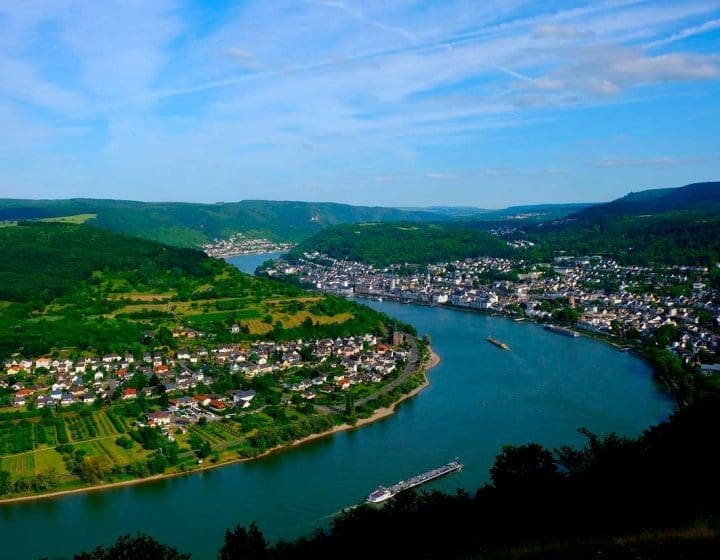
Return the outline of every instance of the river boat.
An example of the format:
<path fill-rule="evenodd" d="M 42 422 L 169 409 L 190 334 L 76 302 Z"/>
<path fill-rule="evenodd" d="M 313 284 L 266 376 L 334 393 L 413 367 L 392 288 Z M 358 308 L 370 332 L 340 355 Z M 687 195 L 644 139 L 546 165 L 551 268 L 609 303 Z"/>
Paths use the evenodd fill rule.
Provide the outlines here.
<path fill-rule="evenodd" d="M 488 336 L 486 340 L 490 343 L 504 350 L 509 350 L 509 346 L 505 343 L 494 338 L 490 336 Z"/>
<path fill-rule="evenodd" d="M 456 460 L 441 466 L 415 476 L 405 481 L 401 481 L 389 487 L 381 486 L 369 494 L 366 501 L 375 504 L 383 502 L 390 499 L 401 492 L 421 485 L 448 474 L 459 471 L 463 468 L 463 464 Z"/>

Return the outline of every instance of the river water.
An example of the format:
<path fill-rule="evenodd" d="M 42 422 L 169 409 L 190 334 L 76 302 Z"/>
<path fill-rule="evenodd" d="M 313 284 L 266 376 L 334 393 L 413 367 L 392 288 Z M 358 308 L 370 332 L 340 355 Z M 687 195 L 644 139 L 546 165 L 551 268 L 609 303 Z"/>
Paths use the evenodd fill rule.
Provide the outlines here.
<path fill-rule="evenodd" d="M 487 480 L 490 465 L 502 445 L 536 442 L 549 446 L 583 443 L 576 430 L 582 426 L 602 434 L 612 431 L 631 436 L 668 417 L 673 404 L 653 383 L 650 368 L 635 356 L 586 338 L 573 339 L 544 330 L 536 325 L 450 309 L 371 301 L 368 305 L 415 325 L 420 333 L 428 333 L 442 362 L 430 372 L 430 386 L 414 398 L 401 404 L 394 415 L 371 425 L 337 434 L 248 463 L 231 465 L 202 473 L 129 487 L 0 507 L 0 558 L 70 557 L 72 553 L 111 541 L 121 533 L 144 531 L 199 558 L 215 558 L 226 528 L 255 520 L 270 540 L 295 538 L 327 522 L 344 507 L 361 502 L 378 484 L 395 482 L 458 457 L 466 464 L 462 472 L 434 481 L 427 487 L 453 491 L 460 486 L 472 491 Z M 229 258 L 237 267 L 253 270 L 267 255 Z M 488 334 L 508 344 L 511 350 L 504 351 L 486 342 Z"/>

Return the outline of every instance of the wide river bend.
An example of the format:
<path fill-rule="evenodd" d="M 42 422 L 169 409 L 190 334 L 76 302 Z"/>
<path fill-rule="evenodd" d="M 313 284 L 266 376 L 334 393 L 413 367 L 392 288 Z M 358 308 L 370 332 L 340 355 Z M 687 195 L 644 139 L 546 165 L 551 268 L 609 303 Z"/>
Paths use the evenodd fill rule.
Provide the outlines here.
<path fill-rule="evenodd" d="M 112 540 L 121 533 L 146 532 L 201 559 L 216 558 L 225 528 L 255 520 L 270 540 L 295 538 L 326 522 L 344 507 L 361 502 L 379 483 L 392 483 L 458 457 L 466 464 L 463 471 L 431 483 L 428 487 L 452 491 L 458 487 L 474 490 L 486 480 L 492 462 L 502 445 L 534 441 L 548 446 L 583 443 L 576 428 L 585 427 L 602 434 L 612 431 L 631 436 L 668 417 L 673 402 L 653 383 L 651 369 L 637 357 L 585 337 L 573 339 L 544 330 L 537 325 L 458 310 L 371 301 L 368 305 L 413 324 L 431 337 L 433 347 L 443 360 L 430 374 L 430 386 L 414 398 L 401 404 L 395 414 L 374 424 L 328 437 L 251 462 L 231 465 L 202 473 L 121 488 L 0 506 L 0 557 L 15 560 L 45 556 L 58 559 Z M 228 258 L 233 264 L 250 272 L 269 255 Z M 488 334 L 510 345 L 506 352 L 486 342 Z"/>

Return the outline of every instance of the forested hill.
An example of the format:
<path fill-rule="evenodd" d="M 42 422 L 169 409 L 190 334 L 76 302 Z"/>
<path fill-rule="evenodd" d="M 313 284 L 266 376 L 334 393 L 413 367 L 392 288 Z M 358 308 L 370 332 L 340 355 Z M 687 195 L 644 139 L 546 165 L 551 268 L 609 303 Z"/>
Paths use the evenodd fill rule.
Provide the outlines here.
<path fill-rule="evenodd" d="M 572 205 L 524 207 L 493 213 L 479 214 L 473 219 L 459 219 L 459 214 L 452 214 L 453 221 L 433 223 L 377 224 L 344 225 L 323 230 L 297 247 L 294 254 L 316 251 L 338 258 L 347 258 L 382 266 L 406 262 L 420 264 L 482 256 L 523 258 L 538 262 L 551 260 L 560 253 L 581 255 L 596 254 L 610 256 L 625 264 L 653 265 L 698 265 L 711 266 L 720 261 L 720 182 L 705 182 L 672 189 L 659 189 L 633 193 L 609 203 L 594 205 L 566 215 Z M 559 212 L 558 219 L 537 220 L 544 210 Z M 521 248 L 513 248 L 507 243 L 530 241 L 535 244 L 515 243 Z M 441 212 L 451 216 L 449 208 L 436 208 Z M 457 211 L 467 213 L 470 209 L 462 208 Z M 488 230 L 492 231 L 500 236 L 489 235 Z"/>
<path fill-rule="evenodd" d="M 399 263 L 426 264 L 451 260 L 489 255 L 498 256 L 507 256 L 512 254 L 512 248 L 503 240 L 475 227 L 469 227 L 463 224 L 447 223 L 418 224 L 405 222 L 406 223 L 367 223 L 335 226 L 324 230 L 297 246 L 291 254 L 298 256 L 305 252 L 315 251 L 326 254 L 332 257 L 360 261 L 380 266 Z"/>
<path fill-rule="evenodd" d="M 690 212 L 704 214 L 720 214 L 720 182 L 703 182 L 691 184 L 677 188 L 656 189 L 637 192 L 632 192 L 625 196 L 605 204 L 599 204 L 581 210 L 571 215 L 571 218 L 585 222 L 595 222 L 599 220 L 622 216 L 654 215 L 672 212 Z"/>
<path fill-rule="evenodd" d="M 186 276 L 190 278 L 208 279 L 224 267 L 222 263 L 210 260 L 201 251 L 165 246 L 156 242 L 131 237 L 90 226 L 36 222 L 0 228 L 0 240 L 4 253 L 0 263 L 0 300 L 22 302 L 37 300 L 47 303 L 75 289 L 79 283 L 91 279 L 94 271 L 110 274 L 131 274 L 130 284 L 162 284 L 164 276 Z"/>
<path fill-rule="evenodd" d="M 162 203 L 91 199 L 47 200 L 6 200 L 0 200 L 0 222 L 83 215 L 89 218 L 89 223 L 118 232 L 154 240 L 181 247 L 196 247 L 215 238 L 227 237 L 233 233 L 245 233 L 254 237 L 264 237 L 280 241 L 300 241 L 330 225 L 368 221 L 427 221 L 444 219 L 441 215 L 419 210 L 399 210 L 394 208 L 353 206 L 344 204 L 251 200 L 218 204 Z"/>
<path fill-rule="evenodd" d="M 711 266 L 720 261 L 720 181 L 693 184 L 673 189 L 659 189 L 633 193 L 609 203 L 594 206 L 576 213 L 565 220 L 528 229 L 524 234 L 537 243 L 535 253 L 546 258 L 553 255 L 553 251 L 564 250 L 571 254 L 598 254 L 609 255 L 626 264 L 704 265 Z"/>
<path fill-rule="evenodd" d="M 182 328 L 204 333 L 218 343 L 247 339 L 272 339 L 323 338 L 382 331 L 384 318 L 373 310 L 338 298 L 308 294 L 292 286 L 246 275 L 223 261 L 209 258 L 197 250 L 176 248 L 86 225 L 34 222 L 0 228 L 0 243 L 4 250 L 0 265 L 0 359 L 18 351 L 25 357 L 34 357 L 55 349 L 67 349 L 71 351 L 121 352 L 176 345 L 170 331 Z M 232 334 L 229 328 L 234 324 L 240 325 L 240 332 Z"/>

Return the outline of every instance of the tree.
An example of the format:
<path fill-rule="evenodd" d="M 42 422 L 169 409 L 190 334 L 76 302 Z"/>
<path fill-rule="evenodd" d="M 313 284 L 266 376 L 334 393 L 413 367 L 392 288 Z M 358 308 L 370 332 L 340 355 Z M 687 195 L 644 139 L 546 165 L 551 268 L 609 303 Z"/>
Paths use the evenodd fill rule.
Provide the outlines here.
<path fill-rule="evenodd" d="M 304 346 L 298 351 L 303 361 L 309 362 L 314 360 L 313 349 L 309 346 Z M 310 324 L 309 328 L 312 328 L 312 322 L 308 317 L 305 321 L 310 320 Z"/>
<path fill-rule="evenodd" d="M 349 389 L 346 394 L 345 413 L 346 418 L 349 422 L 354 423 L 356 419 L 355 404 L 355 398 L 352 389 Z"/>
<path fill-rule="evenodd" d="M 232 530 L 226 530 L 224 545 L 220 548 L 218 560 L 259 560 L 268 558 L 267 542 L 254 521 L 250 525 L 248 529 L 238 525 Z"/>
<path fill-rule="evenodd" d="M 502 451 L 497 457 L 491 471 L 491 477 L 494 485 L 497 489 L 522 491 L 530 487 L 554 481 L 558 476 L 557 467 L 553 460 L 552 453 L 539 444 L 532 443 L 519 446 L 504 446 Z"/>
<path fill-rule="evenodd" d="M 205 441 L 201 444 L 201 445 L 199 449 L 197 450 L 197 454 L 200 459 L 204 459 L 212 453 L 212 448 L 209 442 Z"/>
<path fill-rule="evenodd" d="M 176 549 L 160 543 L 148 535 L 138 533 L 134 538 L 129 535 L 121 535 L 113 545 L 96 547 L 92 552 L 83 552 L 74 556 L 74 560 L 190 560 L 191 554 L 181 553 Z"/>
<path fill-rule="evenodd" d="M 0 470 L 0 495 L 5 495 L 9 493 L 12 487 L 11 480 L 11 475 L 9 471 Z"/>
<path fill-rule="evenodd" d="M 79 465 L 79 472 L 81 479 L 87 482 L 92 483 L 101 482 L 108 469 L 108 463 L 104 458 L 97 456 L 90 456 L 88 457 L 84 457 L 82 461 Z"/>

